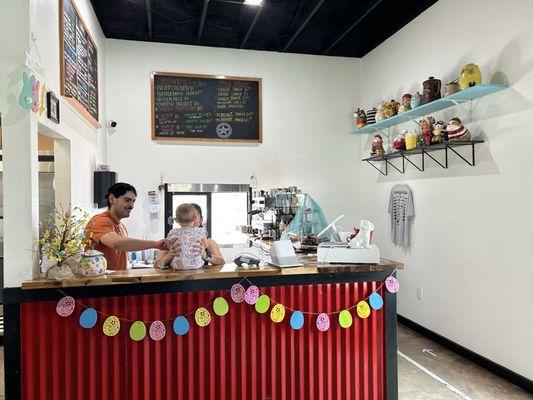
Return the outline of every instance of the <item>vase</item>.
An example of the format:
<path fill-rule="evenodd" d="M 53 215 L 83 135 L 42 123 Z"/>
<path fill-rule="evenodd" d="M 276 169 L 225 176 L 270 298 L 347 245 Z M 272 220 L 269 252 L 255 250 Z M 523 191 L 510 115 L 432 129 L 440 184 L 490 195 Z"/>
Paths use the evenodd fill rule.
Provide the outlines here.
<path fill-rule="evenodd" d="M 67 264 L 62 263 L 53 266 L 48 269 L 46 274 L 48 279 L 60 280 L 69 279 L 74 277 L 74 275 L 71 269 Z"/>

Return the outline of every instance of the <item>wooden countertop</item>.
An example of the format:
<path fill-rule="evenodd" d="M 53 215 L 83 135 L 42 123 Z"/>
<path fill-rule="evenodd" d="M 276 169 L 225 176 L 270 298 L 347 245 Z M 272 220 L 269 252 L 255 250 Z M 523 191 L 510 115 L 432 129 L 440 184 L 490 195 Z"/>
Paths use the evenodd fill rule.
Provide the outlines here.
<path fill-rule="evenodd" d="M 42 278 L 35 278 L 22 283 L 22 289 L 43 289 L 67 287 L 74 287 L 108 285 L 178 281 L 195 280 L 265 276 L 311 275 L 350 272 L 364 272 L 381 271 L 393 268 L 400 270 L 404 269 L 404 264 L 382 258 L 379 264 L 351 264 L 347 265 L 333 264 L 316 264 L 316 254 L 312 256 L 299 256 L 300 260 L 304 265 L 300 267 L 286 268 L 282 269 L 271 265 L 265 265 L 258 269 L 247 269 L 238 267 L 233 263 L 222 266 L 209 266 L 196 270 L 177 270 L 146 268 L 117 271 L 108 271 L 103 275 L 91 278 L 75 278 L 59 281 Z"/>

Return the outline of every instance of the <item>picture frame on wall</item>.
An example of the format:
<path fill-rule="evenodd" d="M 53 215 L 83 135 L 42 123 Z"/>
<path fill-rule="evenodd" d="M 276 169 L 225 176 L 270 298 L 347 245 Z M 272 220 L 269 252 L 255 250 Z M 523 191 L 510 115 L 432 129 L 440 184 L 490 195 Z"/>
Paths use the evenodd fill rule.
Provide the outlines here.
<path fill-rule="evenodd" d="M 59 100 L 55 95 L 53 92 L 49 91 L 48 93 L 47 91 L 47 117 L 54 122 L 59 124 L 60 122 L 60 109 Z"/>

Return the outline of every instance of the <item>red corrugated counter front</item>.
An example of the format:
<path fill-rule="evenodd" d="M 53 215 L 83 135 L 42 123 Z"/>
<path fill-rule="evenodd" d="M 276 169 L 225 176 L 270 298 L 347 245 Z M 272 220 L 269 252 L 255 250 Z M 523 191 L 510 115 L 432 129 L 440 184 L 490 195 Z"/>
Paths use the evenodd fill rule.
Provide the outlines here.
<path fill-rule="evenodd" d="M 373 311 L 367 319 L 358 318 L 354 308 L 350 311 L 355 320 L 350 328 L 344 329 L 339 324 L 337 314 L 331 315 L 331 327 L 324 333 L 316 328 L 316 315 L 306 315 L 303 329 L 293 330 L 289 322 L 291 311 L 287 310 L 285 318 L 280 324 L 270 320 L 270 311 L 260 315 L 251 304 L 232 302 L 228 289 L 239 278 L 188 282 L 165 282 L 161 283 L 20 291 L 24 297 L 34 297 L 18 304 L 19 320 L 19 391 L 9 398 L 36 399 L 139 399 L 356 399 L 360 400 L 397 398 L 395 321 L 396 299 L 380 285 L 392 270 L 371 272 L 330 273 L 321 275 L 267 276 L 249 278 L 271 299 L 289 308 L 313 313 L 338 311 L 352 306 L 378 289 L 385 302 L 384 309 Z M 148 335 L 138 343 L 129 337 L 129 328 L 135 320 L 145 321 L 148 330 L 150 321 L 164 320 L 167 335 L 160 341 L 154 341 Z M 63 292 L 72 296 L 79 302 L 70 317 L 60 317 L 54 309 Z M 114 315 L 122 319 L 120 332 L 114 337 L 106 337 L 101 328 L 107 315 Z M 81 304 L 99 311 L 97 324 L 91 329 L 81 328 L 79 317 L 84 308 Z M 200 328 L 194 321 L 194 310 L 205 305 L 211 313 L 211 324 Z M 190 325 L 188 333 L 180 337 L 173 330 L 173 317 L 186 314 Z M 221 317 L 214 314 L 211 302 L 218 296 L 224 296 L 229 303 L 229 312 Z M 6 369 L 13 356 L 8 354 L 6 341 Z M 8 315 L 14 304 L 7 306 Z"/>

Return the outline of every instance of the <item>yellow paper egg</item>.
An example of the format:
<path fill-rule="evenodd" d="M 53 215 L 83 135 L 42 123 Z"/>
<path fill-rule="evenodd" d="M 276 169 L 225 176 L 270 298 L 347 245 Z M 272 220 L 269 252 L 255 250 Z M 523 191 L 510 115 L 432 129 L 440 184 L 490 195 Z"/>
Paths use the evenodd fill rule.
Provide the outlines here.
<path fill-rule="evenodd" d="M 370 307 L 367 302 L 363 300 L 364 301 L 360 301 L 357 305 L 357 313 L 360 318 L 367 318 L 370 314 Z"/>
<path fill-rule="evenodd" d="M 273 322 L 278 323 L 282 321 L 283 321 L 285 314 L 285 308 L 282 304 L 277 304 L 272 308 L 270 317 Z"/>
<path fill-rule="evenodd" d="M 203 327 L 208 326 L 211 321 L 211 316 L 209 312 L 206 308 L 202 307 L 201 307 L 196 310 L 195 315 L 195 320 L 198 326 Z"/>
<path fill-rule="evenodd" d="M 119 332 L 120 328 L 120 320 L 115 316 L 110 316 L 105 319 L 102 329 L 105 335 L 110 337 L 114 336 Z"/>

